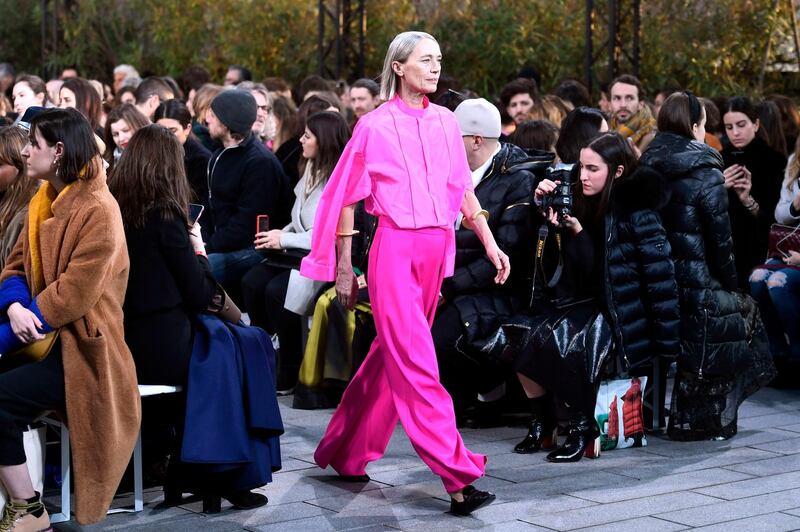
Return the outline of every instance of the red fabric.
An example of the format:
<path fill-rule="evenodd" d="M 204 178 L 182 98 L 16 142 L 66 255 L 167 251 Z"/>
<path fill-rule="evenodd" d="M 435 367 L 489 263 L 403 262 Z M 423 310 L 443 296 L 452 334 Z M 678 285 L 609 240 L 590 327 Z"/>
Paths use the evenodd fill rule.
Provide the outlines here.
<path fill-rule="evenodd" d="M 613 400 L 609 406 L 608 421 L 608 429 L 607 434 L 608 438 L 613 439 L 619 439 L 619 417 L 617 407 L 617 398 L 615 395 Z"/>
<path fill-rule="evenodd" d="M 624 395 L 622 396 L 623 404 L 622 408 L 623 412 L 624 432 L 627 437 L 637 433 L 642 434 L 644 431 L 644 427 L 642 409 L 642 392 L 639 378 L 635 377 L 631 379 L 631 385 Z"/>

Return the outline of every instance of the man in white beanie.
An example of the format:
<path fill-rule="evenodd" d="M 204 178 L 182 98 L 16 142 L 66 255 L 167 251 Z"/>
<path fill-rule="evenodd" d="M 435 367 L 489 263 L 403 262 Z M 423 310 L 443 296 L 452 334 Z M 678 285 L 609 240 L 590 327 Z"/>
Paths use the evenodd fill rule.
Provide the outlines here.
<path fill-rule="evenodd" d="M 529 229 L 532 196 L 537 173 L 542 175 L 553 159 L 553 154 L 542 152 L 530 154 L 515 145 L 500 143 L 501 121 L 499 110 L 484 98 L 464 100 L 456 109 L 455 113 L 461 132 L 476 194 L 483 208 L 490 212 L 488 223 L 502 250 L 508 254 L 513 264 L 511 276 L 504 286 L 493 283 L 493 268 L 474 232 L 463 227 L 461 215 L 456 222 L 456 259 L 454 275 L 443 280 L 441 306 L 434 321 L 432 332 L 439 362 L 441 381 L 453 398 L 457 416 L 464 426 L 485 426 L 488 420 L 498 422 L 497 401 L 504 393 L 503 383 L 510 374 L 475 351 L 475 345 L 495 330 L 500 320 L 522 309 L 530 292 L 529 280 L 531 276 L 530 247 L 534 240 Z"/>

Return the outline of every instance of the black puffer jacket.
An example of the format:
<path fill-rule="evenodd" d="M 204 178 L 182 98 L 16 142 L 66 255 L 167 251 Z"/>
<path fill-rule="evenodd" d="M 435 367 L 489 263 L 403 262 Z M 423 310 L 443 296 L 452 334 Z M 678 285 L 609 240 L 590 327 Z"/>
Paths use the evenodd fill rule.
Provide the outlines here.
<path fill-rule="evenodd" d="M 619 370 L 635 370 L 655 356 L 676 357 L 680 354 L 678 293 L 669 242 L 657 211 L 664 203 L 664 176 L 643 166 L 626 178 L 614 183 L 610 199 L 610 207 L 605 219 L 606 264 L 605 269 L 605 299 L 618 343 Z"/>
<path fill-rule="evenodd" d="M 728 195 L 723 185 L 722 160 L 719 154 L 706 145 L 672 133 L 659 133 L 642 156 L 640 162 L 657 170 L 667 177 L 667 202 L 660 212 L 671 245 L 680 297 L 682 354 L 680 361 L 683 369 L 709 375 L 729 375 L 738 361 L 747 355 L 744 324 L 736 295 L 737 280 L 728 210 Z"/>
<path fill-rule="evenodd" d="M 497 271 L 485 255 L 485 249 L 474 232 L 463 227 L 456 231 L 456 254 L 454 275 L 444 280 L 441 290 L 446 302 L 454 304 L 458 310 L 464 329 L 466 342 L 485 335 L 496 328 L 498 318 L 515 312 L 525 304 L 531 276 L 530 245 L 532 240 L 530 229 L 531 200 L 535 175 L 547 167 L 553 160 L 553 155 L 547 152 L 527 153 L 518 147 L 510 144 L 502 144 L 489 169 L 475 188 L 475 193 L 482 207 L 490 212 L 488 224 L 500 248 L 509 256 L 511 263 L 511 276 L 504 286 L 496 285 L 494 281 Z"/>

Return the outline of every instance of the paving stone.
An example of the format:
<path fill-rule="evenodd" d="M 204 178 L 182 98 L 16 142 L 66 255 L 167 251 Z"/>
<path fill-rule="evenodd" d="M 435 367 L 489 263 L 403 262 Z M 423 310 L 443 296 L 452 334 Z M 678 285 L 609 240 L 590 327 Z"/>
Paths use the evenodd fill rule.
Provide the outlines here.
<path fill-rule="evenodd" d="M 784 513 L 771 513 L 769 514 L 756 516 L 740 520 L 731 521 L 716 524 L 705 527 L 697 528 L 694 530 L 706 532 L 729 532 L 733 530 L 749 531 L 754 530 L 775 532 L 800 530 L 800 517 L 795 516 Z"/>
<path fill-rule="evenodd" d="M 762 444 L 754 445 L 755 448 L 785 454 L 795 454 L 800 453 L 800 434 L 787 431 L 787 434 L 797 435 L 799 437 L 788 437 L 781 440 Z"/>
<path fill-rule="evenodd" d="M 566 511 L 541 515 L 522 519 L 534 524 L 558 530 L 570 530 L 618 522 L 651 515 L 655 509 L 665 509 L 676 510 L 707 505 L 717 501 L 717 499 L 692 492 L 679 492 L 639 499 L 611 503 L 595 507 L 589 507 Z"/>
<path fill-rule="evenodd" d="M 570 495 L 601 503 L 608 503 L 688 490 L 706 486 L 717 485 L 724 487 L 732 485 L 728 483 L 751 478 L 753 476 L 718 468 L 670 475 L 648 480 L 640 480 L 633 479 L 621 486 L 611 486 L 606 489 L 587 489 L 571 492 Z M 713 496 L 714 493 L 701 492 Z"/>
<path fill-rule="evenodd" d="M 795 432 L 800 432 L 800 423 L 796 424 L 779 427 L 783 430 L 785 430 Z"/>
<path fill-rule="evenodd" d="M 777 428 L 786 425 L 791 425 L 800 423 L 800 413 L 794 412 L 780 412 L 767 415 L 763 415 L 745 419 L 740 419 L 738 423 L 740 428 L 750 430 L 754 429 Z"/>
<path fill-rule="evenodd" d="M 796 516 L 800 516 L 800 507 L 796 508 L 785 510 L 783 512 L 788 514 Z"/>
<path fill-rule="evenodd" d="M 639 479 L 649 479 L 667 475 L 720 467 L 737 470 L 732 466 L 782 456 L 772 452 L 747 447 L 730 449 L 716 453 L 700 453 L 694 456 L 674 457 L 666 459 L 651 454 L 651 459 L 638 462 L 623 463 L 619 466 L 607 468 L 606 471 Z M 600 459 L 605 459 L 605 454 Z M 749 471 L 740 471 L 745 473 Z"/>
<path fill-rule="evenodd" d="M 540 494 L 526 489 L 526 484 L 517 485 L 518 490 L 516 494 L 518 498 L 515 500 L 505 492 L 497 493 L 498 499 L 488 506 L 480 510 L 479 518 L 487 522 L 498 522 L 513 516 L 519 519 L 523 519 L 537 515 L 548 514 L 592 506 L 597 506 L 597 503 L 565 495 Z"/>
<path fill-rule="evenodd" d="M 761 477 L 708 487 L 693 490 L 693 491 L 718 498 L 730 500 L 756 496 L 769 493 L 800 488 L 800 471 L 795 471 L 787 473 L 774 475 L 766 477 Z"/>
<path fill-rule="evenodd" d="M 686 529 L 685 526 L 675 523 L 652 517 L 643 517 L 581 529 L 581 532 L 618 532 L 621 530 L 641 530 L 649 532 L 672 532 Z"/>
<path fill-rule="evenodd" d="M 785 472 L 800 471 L 800 454 L 793 454 L 752 461 L 726 466 L 727 469 L 758 476 L 764 476 L 780 474 Z"/>
<path fill-rule="evenodd" d="M 752 446 L 762 448 L 763 444 L 783 441 L 789 438 L 795 438 L 796 433 L 779 429 L 769 428 L 771 429 L 747 430 L 740 430 L 736 436 L 726 441 L 710 441 L 680 442 L 667 440 L 658 445 L 652 445 L 645 449 L 644 452 L 655 454 L 666 457 L 691 457 L 700 454 L 724 452 L 730 449 Z"/>
<path fill-rule="evenodd" d="M 333 515 L 334 512 L 303 502 L 276 505 L 268 504 L 267 505 L 250 511 L 228 511 L 207 517 L 208 528 L 213 530 L 218 523 L 236 523 L 242 528 L 277 522 L 288 522 L 309 517 Z"/>
<path fill-rule="evenodd" d="M 705 526 L 738 519 L 743 519 L 755 516 L 796 508 L 800 499 L 800 488 L 776 493 L 769 493 L 764 495 L 732 501 L 718 501 L 702 507 L 663 512 L 659 508 L 654 516 L 660 518 L 694 527 Z"/>

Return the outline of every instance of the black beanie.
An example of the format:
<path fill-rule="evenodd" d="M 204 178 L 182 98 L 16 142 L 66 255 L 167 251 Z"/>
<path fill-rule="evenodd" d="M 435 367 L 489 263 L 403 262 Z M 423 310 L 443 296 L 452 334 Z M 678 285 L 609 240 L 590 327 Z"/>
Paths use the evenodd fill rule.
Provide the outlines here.
<path fill-rule="evenodd" d="M 233 133 L 237 133 L 246 136 L 251 130 L 252 126 L 256 119 L 257 115 L 257 104 L 253 96 L 247 90 L 230 89 L 222 92 L 214 98 L 211 104 L 211 108 L 220 121 Z"/>

